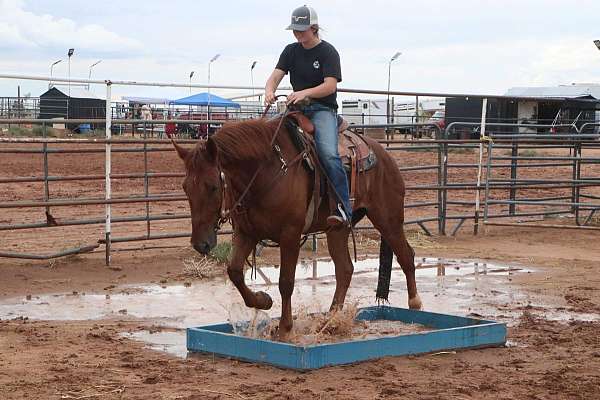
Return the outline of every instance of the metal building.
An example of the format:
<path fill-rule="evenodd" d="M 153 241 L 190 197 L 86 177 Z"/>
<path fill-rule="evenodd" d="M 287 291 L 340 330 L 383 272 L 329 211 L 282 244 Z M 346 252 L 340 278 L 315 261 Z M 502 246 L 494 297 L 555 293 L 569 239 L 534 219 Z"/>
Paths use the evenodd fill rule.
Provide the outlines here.
<path fill-rule="evenodd" d="M 65 118 L 66 119 L 104 119 L 106 115 L 106 101 L 98 97 L 89 91 L 78 87 L 71 87 L 70 90 L 61 88 L 54 86 L 40 96 L 39 105 L 40 110 L 39 115 L 39 119 Z M 67 124 L 67 128 L 72 129 L 76 128 L 80 124 Z"/>
<path fill-rule="evenodd" d="M 573 125 L 579 127 L 587 122 L 597 122 L 600 116 L 600 86 L 596 85 L 598 89 L 594 91 L 575 85 L 552 88 L 512 88 L 503 96 L 488 99 L 486 118 L 486 123 L 500 123 L 540 125 Z M 482 97 L 456 97 L 446 99 L 445 108 L 446 125 L 456 122 L 480 122 L 482 113 Z M 493 130 L 504 132 L 535 133 L 540 129 L 522 127 L 518 129 L 511 127 L 504 128 L 498 127 Z M 454 136 L 469 137 L 475 138 L 480 135 L 475 131 L 466 132 L 466 128 L 461 131 L 454 132 Z M 549 131 L 549 127 L 541 130 Z"/>

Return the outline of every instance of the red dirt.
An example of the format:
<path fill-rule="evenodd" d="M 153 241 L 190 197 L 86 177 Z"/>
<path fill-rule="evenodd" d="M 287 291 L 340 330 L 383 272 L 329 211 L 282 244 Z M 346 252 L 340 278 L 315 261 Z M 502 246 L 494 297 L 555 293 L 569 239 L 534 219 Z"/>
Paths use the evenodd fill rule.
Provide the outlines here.
<path fill-rule="evenodd" d="M 143 343 L 121 337 L 120 333 L 153 327 L 155 322 L 126 318 L 92 321 L 35 321 L 19 319 L 0 321 L 0 399 L 116 398 L 131 399 L 383 399 L 595 399 L 600 397 L 600 322 L 555 322 L 535 317 L 524 307 L 521 318 L 509 330 L 509 339 L 516 347 L 462 351 L 452 354 L 389 358 L 371 362 L 301 373 L 211 357 L 178 358 L 144 348 Z M 472 225 L 466 225 L 456 237 L 434 237 L 432 246 L 415 247 L 418 256 L 477 258 L 504 262 L 513 261 L 537 267 L 533 274 L 514 275 L 513 283 L 525 291 L 564 298 L 567 310 L 600 314 L 600 280 L 596 270 L 600 260 L 597 232 L 489 227 L 487 235 L 471 236 Z M 146 243 L 146 250 L 113 252 L 113 269 L 105 268 L 103 251 L 61 259 L 55 262 L 0 259 L 0 301 L 13 297 L 59 292 L 102 292 L 113 284 L 181 281 L 182 260 L 191 255 L 186 238 Z M 95 242 L 102 237 L 102 225 L 0 232 L 0 250 L 42 253 Z M 51 175 L 102 173 L 103 155 L 66 156 L 50 166 Z M 0 159 L 1 176 L 25 176 L 39 174 L 42 158 L 4 155 Z M 89 183 L 51 184 L 52 198 L 65 198 L 102 196 L 102 180 Z M 43 191 L 40 184 L 0 185 L 0 200 L 41 199 Z M 43 221 L 43 210 L 1 210 L 0 224 Z M 62 207 L 52 209 L 52 214 L 59 220 L 103 215 L 103 207 Z M 180 171 L 180 165 L 173 152 L 152 153 L 151 169 L 155 171 Z M 142 156 L 128 155 L 115 160 L 114 172 L 142 171 Z M 399 155 L 400 165 L 420 165 L 431 163 L 432 153 L 412 152 Z M 152 180 L 152 193 L 179 190 L 179 179 Z M 117 183 L 113 186 L 119 195 L 141 193 L 140 180 Z M 185 202 L 152 204 L 153 211 L 182 213 L 188 211 Z M 422 172 L 405 173 L 408 185 L 434 183 L 434 175 Z M 189 231 L 188 221 L 181 221 L 152 224 L 164 232 Z M 115 235 L 131 235 L 145 232 L 145 224 L 117 224 Z M 145 205 L 114 206 L 118 213 L 140 214 Z M 477 153 L 451 154 L 454 162 L 474 162 Z M 410 192 L 408 202 L 432 198 L 428 192 Z M 474 199 L 474 192 L 456 192 L 453 198 Z M 114 249 L 140 248 L 140 242 L 116 245 Z M 377 251 L 372 242 L 361 245 L 361 252 Z M 467 179 L 459 170 L 451 173 L 454 182 Z M 262 260 L 276 261 L 276 251 L 270 250 Z M 409 210 L 408 219 L 426 212 Z M 596 171 L 587 169 L 587 176 L 600 174 Z M 436 211 L 431 207 L 426 213 L 430 215 Z"/>

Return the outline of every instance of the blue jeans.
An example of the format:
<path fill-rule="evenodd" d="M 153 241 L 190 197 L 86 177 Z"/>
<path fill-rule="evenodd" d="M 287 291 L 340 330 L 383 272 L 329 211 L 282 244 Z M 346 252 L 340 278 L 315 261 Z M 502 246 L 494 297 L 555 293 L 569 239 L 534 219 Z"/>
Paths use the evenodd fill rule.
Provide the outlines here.
<path fill-rule="evenodd" d="M 335 110 L 316 102 L 310 104 L 302 109 L 303 113 L 311 120 L 315 128 L 315 141 L 320 163 L 322 164 L 328 179 L 333 187 L 343 207 L 349 221 L 351 221 L 352 209 L 349 198 L 349 190 L 348 179 L 338 152 L 338 132 L 337 114 Z"/>

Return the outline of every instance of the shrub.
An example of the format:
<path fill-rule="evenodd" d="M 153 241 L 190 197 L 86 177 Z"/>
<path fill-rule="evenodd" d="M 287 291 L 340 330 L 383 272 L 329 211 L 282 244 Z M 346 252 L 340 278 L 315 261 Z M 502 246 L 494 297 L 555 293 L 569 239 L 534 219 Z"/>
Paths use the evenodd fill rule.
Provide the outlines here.
<path fill-rule="evenodd" d="M 222 242 L 217 244 L 211 251 L 209 255 L 215 260 L 220 263 L 225 264 L 230 260 L 232 252 L 232 243 L 228 241 Z"/>

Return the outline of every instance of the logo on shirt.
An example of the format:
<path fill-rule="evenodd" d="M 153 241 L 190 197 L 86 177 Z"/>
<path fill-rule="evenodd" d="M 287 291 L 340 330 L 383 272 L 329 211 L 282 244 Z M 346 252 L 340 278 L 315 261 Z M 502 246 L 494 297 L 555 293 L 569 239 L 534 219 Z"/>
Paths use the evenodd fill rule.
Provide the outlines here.
<path fill-rule="evenodd" d="M 313 64 L 313 66 L 315 69 L 319 69 L 320 68 L 320 64 L 318 60 L 315 60 Z"/>

